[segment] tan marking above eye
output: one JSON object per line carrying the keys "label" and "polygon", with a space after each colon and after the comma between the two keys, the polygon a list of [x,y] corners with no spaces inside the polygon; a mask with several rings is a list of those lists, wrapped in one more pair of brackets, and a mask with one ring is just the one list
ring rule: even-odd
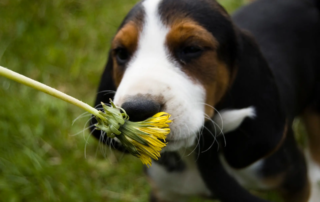
{"label": "tan marking above eye", "polygon": [[112,49],[115,49],[120,47],[125,48],[130,52],[134,52],[137,48],[139,33],[139,31],[136,24],[135,23],[131,21],[132,22],[129,22],[120,29],[114,38],[112,44]]}
{"label": "tan marking above eye", "polygon": [[167,36],[167,45],[172,48],[176,48],[180,45],[184,43],[188,44],[192,44],[204,47],[215,49],[218,47],[218,43],[216,39],[205,29],[204,28],[193,21],[189,20],[179,21],[181,20],[177,20],[171,25],[171,29]]}

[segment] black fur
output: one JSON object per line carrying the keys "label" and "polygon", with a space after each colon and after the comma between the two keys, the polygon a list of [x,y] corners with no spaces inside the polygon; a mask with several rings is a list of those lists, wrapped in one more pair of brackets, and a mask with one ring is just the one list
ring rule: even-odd
{"label": "black fur", "polygon": [[314,2],[314,3],[318,9],[319,11],[320,9],[320,1],[318,0],[313,0]]}
{"label": "black fur", "polygon": [[302,151],[298,147],[296,142],[295,142],[293,130],[290,127],[286,135],[287,137],[283,144],[275,154],[266,159],[263,167],[260,172],[260,174],[263,179],[267,178],[271,178],[278,175],[283,175],[284,179],[280,186],[294,197],[295,194],[300,194],[301,190],[308,186],[308,181],[306,173],[307,173],[307,167]]}
{"label": "black fur", "polygon": [[[214,140],[212,136],[208,131],[204,131],[199,142],[201,143],[200,148],[207,148],[212,147],[209,151],[201,153],[197,161],[199,169],[203,179],[208,187],[212,192],[212,197],[213,199],[217,197],[220,200],[224,202],[267,202],[264,200],[259,198],[252,195],[246,190],[237,183],[234,178],[230,177],[222,165],[219,158],[218,145],[216,144],[212,146],[211,144]],[[211,122],[207,122],[206,127],[214,131],[214,127]]]}
{"label": "black fur", "polygon": [[259,0],[241,9],[233,15],[233,20],[238,27],[250,31],[256,40],[263,55],[272,71],[281,96],[282,106],[286,113],[287,118],[291,121],[296,116],[301,113],[304,108],[310,104],[314,95],[315,83],[320,81],[320,70],[319,66],[320,62],[320,13],[314,6],[310,0]]}
{"label": "black fur", "polygon": [[247,119],[242,123],[240,127],[226,135],[226,140],[227,144],[224,150],[225,157],[230,165],[235,168],[243,168],[268,155],[271,151],[275,149],[282,139],[285,123],[285,115],[281,108],[279,93],[275,81],[267,63],[261,53],[258,47],[251,36],[243,32],[239,32],[239,46],[240,46],[237,65],[238,71],[236,78],[227,96],[220,105],[220,108],[238,109],[253,106],[256,111],[256,118],[252,119]]}
{"label": "black fur", "polygon": [[155,161],[155,163],[163,166],[169,172],[181,172],[185,170],[186,166],[184,162],[182,160],[180,156],[177,152],[166,152],[162,154],[161,153],[161,158],[157,161]]}

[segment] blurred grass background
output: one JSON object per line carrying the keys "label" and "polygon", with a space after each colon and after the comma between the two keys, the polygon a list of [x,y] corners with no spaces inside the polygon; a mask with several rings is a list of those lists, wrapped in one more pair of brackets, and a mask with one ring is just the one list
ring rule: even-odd
{"label": "blurred grass background", "polygon": [[[149,197],[149,187],[142,171],[142,165],[138,159],[115,152],[101,145],[88,134],[86,123],[89,116],[71,123],[84,112],[75,107],[44,94],[0,77],[0,201],[12,202],[19,201],[77,201],[145,202]],[[0,65],[4,66],[77,97],[90,104],[93,104],[99,80],[105,64],[111,39],[125,15],[138,0],[64,0],[44,1],[0,0]],[[246,0],[219,0],[229,12],[246,3]],[[203,201],[198,198],[192,201]]]}

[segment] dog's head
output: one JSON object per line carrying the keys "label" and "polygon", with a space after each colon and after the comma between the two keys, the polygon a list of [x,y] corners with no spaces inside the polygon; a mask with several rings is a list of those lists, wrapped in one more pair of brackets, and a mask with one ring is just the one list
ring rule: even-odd
{"label": "dog's head", "polygon": [[[239,100],[237,108],[246,108],[258,102],[253,96],[261,98],[256,94],[265,94],[265,91],[257,88],[265,86],[266,82],[274,81],[261,79],[261,73],[271,74],[265,69],[247,79],[257,82],[257,87],[248,85],[244,76],[235,81],[235,75],[241,65],[236,64],[239,59],[238,43],[241,37],[233,25],[227,13],[217,2],[209,0],[144,0],[136,5],[129,13],[121,25],[112,42],[109,59],[100,84],[98,97],[96,101],[96,105],[102,101],[108,103],[109,98],[113,99],[115,104],[125,109],[133,121],[143,120],[160,111],[171,113],[173,121],[170,127],[171,131],[167,138],[169,142],[166,150],[176,150],[182,147],[188,147],[194,144],[198,133],[202,128],[206,119],[211,119],[215,113],[214,107],[222,101],[229,90],[232,83],[238,82],[236,92],[233,97]],[[250,69],[246,67],[267,66],[263,59],[259,60],[261,56],[257,49],[242,56],[251,55],[256,58],[252,62],[243,65],[241,75],[246,75],[245,71],[250,74],[256,72],[257,68]],[[268,114],[268,108],[264,108],[258,116],[265,120],[264,114]],[[114,95],[104,94],[104,90],[116,90]],[[272,83],[270,88],[274,94],[274,88]],[[248,88],[255,89],[247,93]],[[248,44],[249,49],[255,46]]]}
{"label": "dog's head", "polygon": [[233,69],[235,50],[230,47],[236,47],[235,36],[232,24],[224,10],[213,1],[204,1],[200,4],[190,0],[145,0],[138,4],[127,16],[113,39],[108,66],[110,76],[116,89],[114,100],[115,104],[124,108],[132,120],[143,120],[160,111],[170,112],[174,121],[171,125],[171,132],[168,136],[169,145],[166,149],[177,149],[183,146],[189,146],[193,144],[199,131],[202,127],[206,118],[211,118],[215,112],[213,107],[222,99],[230,83]]}

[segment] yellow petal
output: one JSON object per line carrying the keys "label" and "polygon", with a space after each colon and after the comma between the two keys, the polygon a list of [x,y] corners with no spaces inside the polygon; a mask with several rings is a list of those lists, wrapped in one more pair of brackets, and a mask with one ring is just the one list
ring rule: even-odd
{"label": "yellow petal", "polygon": [[168,113],[164,112],[160,112],[156,114],[151,117],[158,117],[165,116],[169,116],[170,118],[170,115]]}
{"label": "yellow petal", "polygon": [[144,165],[147,165],[147,167],[151,166],[153,164],[151,164],[152,162],[151,158],[149,156],[145,155],[140,155],[139,158]]}
{"label": "yellow petal", "polygon": [[167,135],[170,133],[170,128],[163,128],[147,127],[141,127],[143,128],[138,128],[138,130],[142,131],[142,132],[150,134],[156,137],[156,138],[165,140]]}

